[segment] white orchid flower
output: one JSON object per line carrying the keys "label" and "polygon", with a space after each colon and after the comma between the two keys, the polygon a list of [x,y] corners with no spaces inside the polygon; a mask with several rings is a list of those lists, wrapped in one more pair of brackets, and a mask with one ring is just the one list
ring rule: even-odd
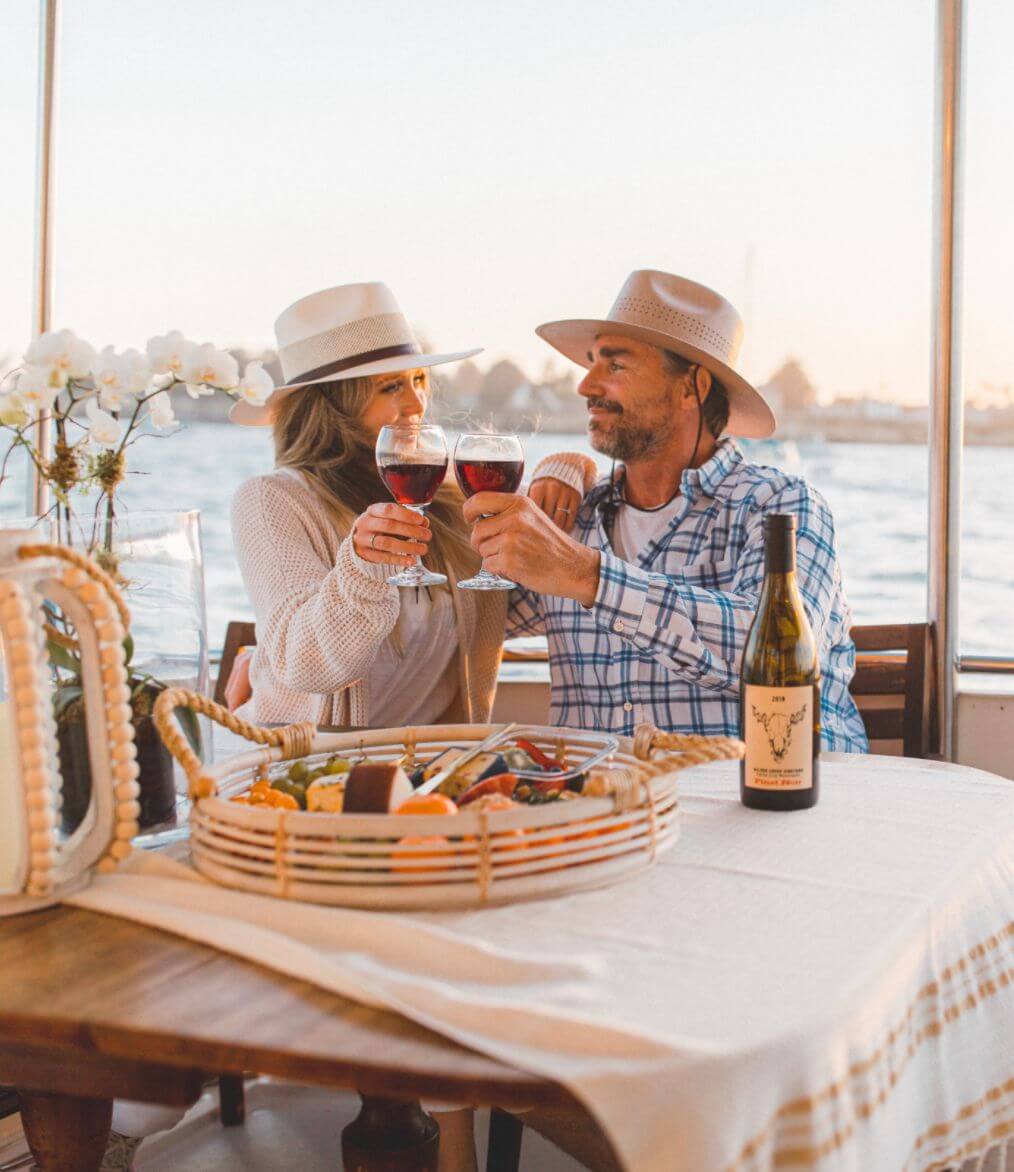
{"label": "white orchid flower", "polygon": [[255,405],[263,405],[275,388],[271,375],[265,370],[262,361],[252,361],[247,364],[242,378],[236,388],[235,393],[238,398]]}
{"label": "white orchid flower", "polygon": [[52,379],[52,368],[44,366],[27,366],[19,373],[15,391],[25,409],[32,416],[53,407],[62,385],[54,385]]}
{"label": "white orchid flower", "polygon": [[116,354],[114,346],[107,346],[94,359],[91,369],[93,379],[102,407],[109,411],[118,411],[122,409],[124,401],[130,392],[132,372],[131,361],[124,356]]}
{"label": "white orchid flower", "polygon": [[227,352],[218,350],[211,344],[207,343],[195,348],[185,355],[182,373],[188,394],[194,398],[213,393],[214,389],[233,390],[239,381],[239,367],[234,357]]}
{"label": "white orchid flower", "polygon": [[182,379],[183,371],[189,356],[199,348],[194,343],[188,342],[180,331],[172,331],[167,334],[149,339],[146,345],[146,353],[154,375],[170,375],[174,379]]}
{"label": "white orchid flower", "polygon": [[24,356],[26,364],[47,369],[51,385],[61,389],[69,379],[82,379],[88,376],[96,352],[92,346],[68,329],[43,333],[32,342]]}
{"label": "white orchid flower", "polygon": [[86,401],[85,408],[90,424],[87,440],[91,446],[109,449],[117,447],[122,439],[123,431],[121,424],[109,414],[100,408],[96,398],[92,397]]}
{"label": "white orchid flower", "polygon": [[30,415],[20,396],[15,392],[8,392],[0,396],[0,424],[12,427],[20,427],[29,421]]}
{"label": "white orchid flower", "polygon": [[177,421],[168,391],[163,391],[150,396],[150,420],[152,425],[156,430],[165,431],[176,425]]}
{"label": "white orchid flower", "polygon": [[153,371],[146,355],[133,348],[129,348],[121,353],[120,360],[123,365],[127,388],[130,393],[136,396],[142,396],[144,392],[148,390],[152,382]]}

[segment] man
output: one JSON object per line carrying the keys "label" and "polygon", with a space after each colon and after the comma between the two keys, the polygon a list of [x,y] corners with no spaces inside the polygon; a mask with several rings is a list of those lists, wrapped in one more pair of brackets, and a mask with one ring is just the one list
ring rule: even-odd
{"label": "man", "polygon": [[[529,498],[484,492],[466,501],[465,516],[474,523],[472,542],[489,568],[522,584],[512,597],[509,634],[546,633],[549,642],[553,723],[628,733],[645,721],[668,731],[738,736],[740,660],[759,595],[764,566],[762,522],[764,512],[791,512],[797,517],[798,582],[820,650],[822,677],[822,744],[827,750],[866,751],[862,721],[847,688],[855,667],[849,610],[842,588],[831,513],[823,500],[803,479],[747,462],[731,436],[762,438],[774,432],[775,418],[761,395],[734,370],[743,324],[731,304],[707,287],[671,274],[640,270],[630,275],[607,319],[552,322],[537,328],[541,338],[589,370],[578,390],[587,402],[589,438],[594,449],[614,459],[614,472],[585,493],[570,535],[551,521],[558,489],[545,488],[541,508]],[[567,480],[567,468],[542,473]]]}

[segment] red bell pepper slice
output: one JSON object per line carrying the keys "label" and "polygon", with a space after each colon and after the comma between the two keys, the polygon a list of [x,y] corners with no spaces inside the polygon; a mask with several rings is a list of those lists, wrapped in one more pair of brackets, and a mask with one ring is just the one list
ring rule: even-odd
{"label": "red bell pepper slice", "polygon": [[531,742],[520,737],[516,742],[517,747],[528,753],[537,766],[548,772],[565,772],[565,766],[555,759],[544,752]]}
{"label": "red bell pepper slice", "polygon": [[531,788],[541,794],[550,794],[563,792],[567,785],[566,781],[562,779],[554,779],[548,778],[544,780],[525,779]]}
{"label": "red bell pepper slice", "polygon": [[517,775],[508,772],[495,775],[480,780],[474,783],[458,799],[458,807],[466,805],[481,797],[492,794],[498,794],[511,797],[518,783]]}

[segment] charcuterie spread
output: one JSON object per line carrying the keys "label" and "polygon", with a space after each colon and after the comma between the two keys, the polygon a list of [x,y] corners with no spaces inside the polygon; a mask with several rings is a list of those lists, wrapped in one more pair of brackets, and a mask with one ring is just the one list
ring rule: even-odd
{"label": "charcuterie spread", "polygon": [[[307,725],[265,730],[246,724],[200,697],[177,693],[162,702],[159,730],[188,775],[192,799],[191,848],[194,865],[209,878],[229,886],[290,899],[373,908],[445,907],[534,898],[608,883],[651,864],[677,841],[679,829],[676,779],[679,769],[704,761],[739,755],[739,742],[664,734],[647,726],[633,739],[567,728],[464,725],[321,733]],[[173,730],[172,711],[186,702],[264,746],[206,768]]]}

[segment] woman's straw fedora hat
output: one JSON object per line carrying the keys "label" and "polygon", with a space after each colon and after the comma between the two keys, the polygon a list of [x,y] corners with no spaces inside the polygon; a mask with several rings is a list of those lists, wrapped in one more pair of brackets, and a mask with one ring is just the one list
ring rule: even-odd
{"label": "woman's straw fedora hat", "polygon": [[608,334],[625,336],[672,351],[710,371],[728,393],[730,412],[726,433],[747,438],[764,438],[772,434],[777,423],[770,407],[756,389],[734,370],[742,342],[743,322],[734,307],[717,292],[691,280],[659,271],[639,270],[630,274],[606,319],[560,320],[538,326],[536,333],[568,358],[587,368],[592,365],[591,352],[597,336]]}
{"label": "woman's straw fedora hat", "polygon": [[230,410],[230,419],[243,425],[260,426],[271,424],[279,400],[295,390],[331,380],[398,372],[455,362],[480,353],[481,347],[451,354],[425,354],[389,288],[379,281],[336,286],[301,298],[286,309],[275,322],[275,332],[284,385],[277,387],[263,405],[239,401]]}

